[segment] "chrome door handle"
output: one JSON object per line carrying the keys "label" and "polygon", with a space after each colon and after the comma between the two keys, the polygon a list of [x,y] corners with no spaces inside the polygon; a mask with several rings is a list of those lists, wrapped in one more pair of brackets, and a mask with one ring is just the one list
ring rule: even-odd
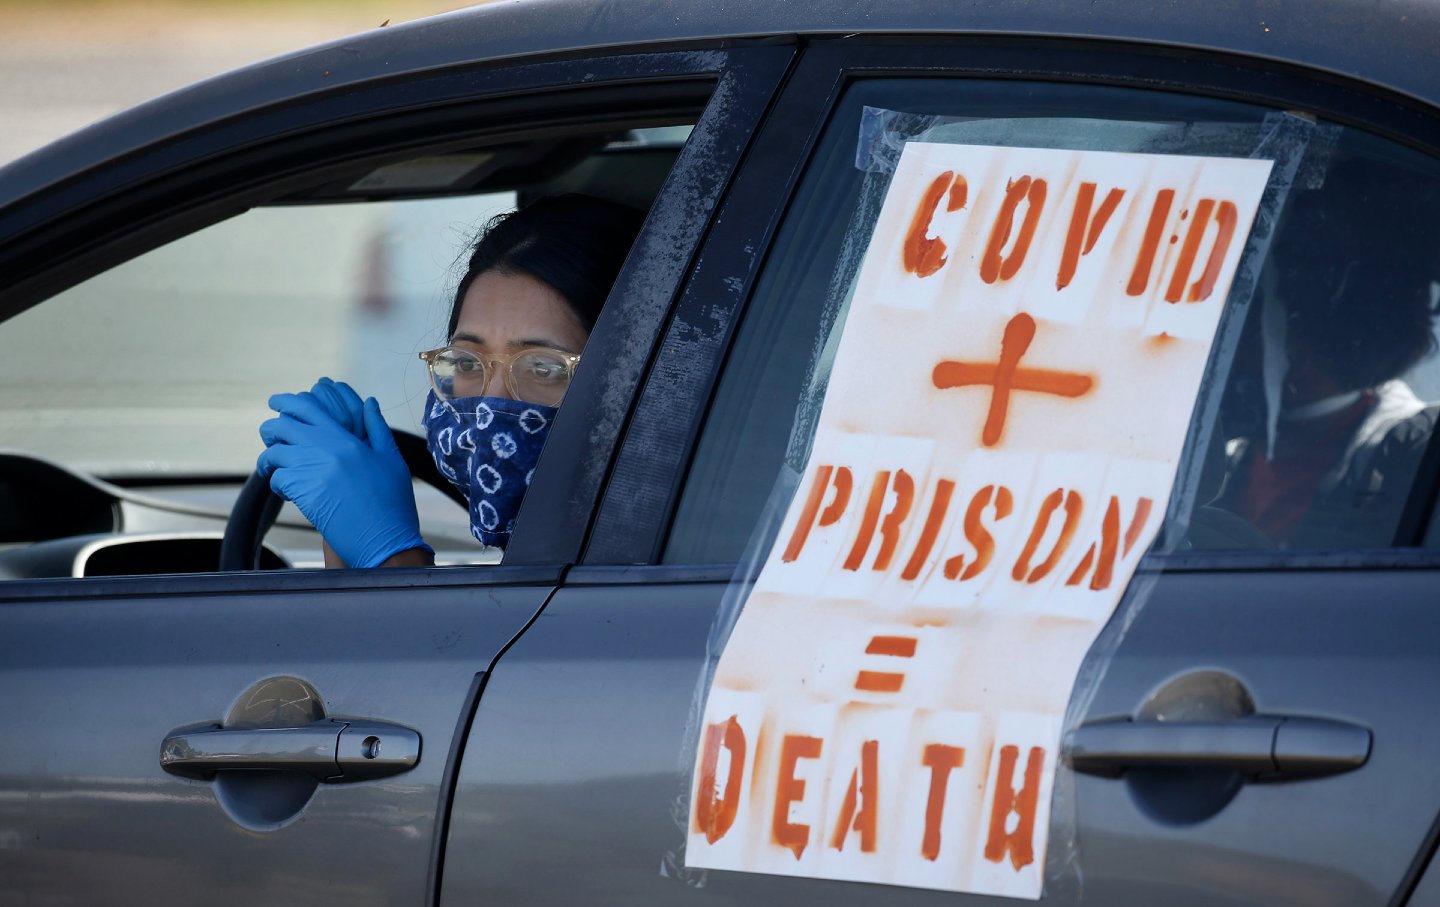
{"label": "chrome door handle", "polygon": [[267,728],[227,728],[216,725],[178,729],[165,738],[161,746],[160,761],[163,770],[182,776],[210,780],[218,771],[243,770],[273,770],[299,772],[331,784],[374,779],[404,772],[419,764],[421,737],[415,730],[383,722],[342,719],[324,719],[299,727]]}
{"label": "chrome door handle", "polygon": [[1200,767],[1227,768],[1257,780],[1286,780],[1342,773],[1364,766],[1370,753],[1372,738],[1370,730],[1351,724],[1323,719],[1259,715],[1214,722],[1194,722],[1120,719],[1095,722],[1078,727],[1066,735],[1063,747],[1066,762],[1077,772],[1114,777],[1131,768],[1158,767]]}

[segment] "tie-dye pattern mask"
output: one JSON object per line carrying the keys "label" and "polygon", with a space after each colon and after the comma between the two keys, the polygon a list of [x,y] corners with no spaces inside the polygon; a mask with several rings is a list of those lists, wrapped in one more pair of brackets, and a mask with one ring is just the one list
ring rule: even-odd
{"label": "tie-dye pattern mask", "polygon": [[440,472],[464,494],[469,502],[472,535],[485,545],[503,548],[509,543],[514,523],[557,409],[553,407],[496,397],[477,396],[441,401],[431,390],[423,421],[429,450]]}

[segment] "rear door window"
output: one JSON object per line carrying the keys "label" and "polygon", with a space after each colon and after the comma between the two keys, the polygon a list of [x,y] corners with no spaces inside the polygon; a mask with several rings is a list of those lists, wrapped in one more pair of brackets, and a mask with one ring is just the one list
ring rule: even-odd
{"label": "rear door window", "polygon": [[[738,561],[758,524],[783,463],[801,464],[830,378],[831,362],[888,179],[884,164],[909,141],[1274,159],[1279,172],[1254,229],[1258,240],[1242,263],[1206,374],[1211,403],[1192,426],[1185,471],[1177,488],[1192,497],[1188,526],[1169,526],[1174,547],[1191,550],[1376,548],[1424,543],[1432,484],[1423,466],[1440,398],[1435,320],[1440,296],[1440,242],[1436,242],[1440,177],[1432,158],[1360,131],[1258,106],[1095,86],[907,80],[861,82],[847,92],[817,151],[759,282],[703,432],[664,555],[672,564]],[[1179,229],[1160,238],[1172,245],[1186,239]],[[896,363],[876,360],[868,367],[883,371]]]}
{"label": "rear door window", "polygon": [[[1054,900],[1266,903],[1255,874],[1334,889],[1346,903],[1384,903],[1433,821],[1433,807],[1395,795],[1391,772],[1434,727],[1414,728],[1407,670],[1430,671],[1429,655],[1399,656],[1437,620],[1423,572],[1383,569],[1400,559],[1312,558],[1314,551],[1421,545],[1433,493],[1436,255],[1434,160],[1394,141],[1284,108],[1109,86],[961,78],[857,81],[838,99],[759,273],[699,440],[663,557],[674,566],[739,562],[714,614],[692,715],[685,868],[737,870],[766,897],[833,880]],[[1079,169],[1117,153],[1136,168],[1194,166],[1194,182],[1161,183],[1111,209],[1105,180],[1086,193]],[[1094,321],[1056,307],[1060,287],[1081,284],[1090,251],[1123,279],[1090,287]],[[1203,333],[1187,317],[1209,301],[1203,353],[1183,374],[1130,366],[1148,348],[1157,364]],[[1383,856],[1335,830],[1360,807],[1394,832]],[[1049,197],[1018,161],[1055,161],[1072,154],[1077,169],[1047,168]],[[1196,190],[1211,166],[1237,177],[1212,197]],[[1137,377],[1134,406],[1114,405],[1117,377]],[[1101,432],[1087,427],[1069,398],[1096,402]],[[1133,453],[1139,438],[1166,436],[1163,456]],[[1232,741],[1259,727],[1252,765]],[[929,153],[952,167],[904,170]],[[902,890],[892,900],[929,904],[927,892]],[[1290,751],[1290,730],[1316,736]],[[875,261],[897,280],[869,280]],[[1137,185],[1113,169],[1110,185]]]}

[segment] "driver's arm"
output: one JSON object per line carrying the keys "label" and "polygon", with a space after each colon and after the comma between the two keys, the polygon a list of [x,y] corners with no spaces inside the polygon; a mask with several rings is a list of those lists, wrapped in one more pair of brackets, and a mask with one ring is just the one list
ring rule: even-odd
{"label": "driver's arm", "polygon": [[[434,555],[426,548],[413,548],[394,554],[376,566],[383,567],[428,566],[434,566]],[[328,542],[322,540],[325,569],[340,569],[348,566],[333,549]]]}

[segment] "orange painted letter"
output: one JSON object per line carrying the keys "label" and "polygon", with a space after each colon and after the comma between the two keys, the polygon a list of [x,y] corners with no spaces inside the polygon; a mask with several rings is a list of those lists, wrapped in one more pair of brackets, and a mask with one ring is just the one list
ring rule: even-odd
{"label": "orange painted letter", "polygon": [[957,555],[947,560],[944,566],[944,576],[948,579],[970,580],[983,571],[993,559],[995,543],[992,535],[982,521],[983,510],[990,504],[993,495],[996,522],[1007,517],[1013,510],[1013,497],[1011,491],[1005,486],[986,485],[972,498],[964,518],[964,530],[967,541],[976,549],[977,555],[975,562],[966,567],[964,555]]}
{"label": "orange painted letter", "polygon": [[1138,296],[1144,293],[1148,285],[1155,255],[1163,235],[1165,226],[1175,195],[1175,189],[1165,189],[1157,193],[1143,239],[1127,287],[1127,295]]}
{"label": "orange painted letter", "polygon": [[[818,525],[825,526],[835,523],[843,513],[848,503],[853,483],[851,469],[843,466],[836,468],[829,465],[822,465],[817,468],[809,494],[798,518],[790,540],[782,556],[782,562],[792,562],[798,558],[819,515]],[[832,478],[835,489],[835,496],[830,505],[821,514],[820,507]]]}
{"label": "orange painted letter", "polygon": [[844,569],[854,571],[859,569],[867,552],[880,516],[880,512],[889,483],[890,473],[887,469],[876,472],[869,497],[861,520],[856,539],[843,565]]}
{"label": "orange painted letter", "polygon": [[922,857],[933,862],[938,858],[941,845],[941,825],[950,772],[963,765],[965,752],[963,748],[939,744],[930,744],[925,747],[922,763],[931,768],[931,779],[925,814],[925,828],[922,843]]}
{"label": "orange painted letter", "polygon": [[1080,257],[1093,249],[1101,233],[1123,197],[1124,189],[1111,189],[1092,219],[1090,214],[1097,184],[1086,181],[1080,185],[1057,277],[1057,291],[1068,286],[1074,276]]}
{"label": "orange painted letter", "polygon": [[1126,533],[1122,551],[1120,531],[1120,506],[1117,497],[1111,496],[1102,524],[1101,540],[1098,547],[1099,556],[1096,562],[1097,546],[1092,543],[1085,556],[1066,582],[1067,587],[1079,585],[1093,566],[1095,571],[1090,584],[1092,590],[1102,590],[1108,588],[1112,581],[1115,562],[1118,555],[1128,555],[1140,534],[1153,506],[1153,499],[1140,497],[1137,501]]}
{"label": "orange painted letter", "polygon": [[876,848],[876,835],[878,800],[878,740],[867,740],[862,745],[860,766],[852,775],[831,840],[831,847],[836,850],[843,850],[845,840],[851,830],[860,832],[860,848],[862,852],[873,853]]}
{"label": "orange painted letter", "polygon": [[[1021,266],[1032,240],[1046,199],[1047,185],[1045,180],[1023,176],[1007,185],[1006,195],[992,229],[989,241],[981,262],[980,276],[985,283],[994,283],[997,279],[1006,280],[1012,278]],[[1007,257],[1002,255],[1010,238],[1016,211],[1021,201],[1028,201],[1027,210],[1013,249]]]}
{"label": "orange painted letter", "polygon": [[791,804],[804,798],[806,783],[794,776],[797,761],[802,758],[811,759],[818,758],[821,754],[823,742],[820,738],[801,735],[787,735],[783,738],[779,763],[777,788],[772,823],[772,833],[775,843],[791,849],[798,861],[808,844],[810,825],[790,823],[789,810]]}
{"label": "orange painted letter", "polygon": [[[1018,870],[1034,861],[1034,844],[1033,839],[1042,769],[1045,761],[1045,751],[1039,747],[1031,747],[1025,770],[1023,788],[1017,793],[1014,789],[1013,774],[1019,753],[1017,746],[1007,745],[1001,748],[992,813],[984,855],[990,861],[999,863],[1008,851],[1012,865]],[[1007,832],[1006,827],[1011,812],[1015,813],[1018,819],[1012,832]]]}
{"label": "orange painted letter", "polygon": [[[948,210],[955,210],[955,194],[950,184],[954,175],[952,171],[946,171],[934,179],[928,188],[914,214],[902,248],[903,263],[905,270],[922,278],[932,275],[945,265],[946,245],[942,240],[928,236],[930,223],[947,190],[951,190],[951,204]],[[964,192],[962,188],[961,192],[962,204]]]}
{"label": "orange painted letter", "polygon": [[[1233,203],[1224,200],[1216,211],[1217,235],[1201,277],[1191,286],[1187,302],[1201,302],[1211,295],[1226,253],[1234,235],[1238,219],[1238,213]],[[1165,296],[1167,302],[1178,303],[1184,295],[1185,284],[1196,259],[1200,244],[1207,229],[1216,201],[1203,198],[1197,205],[1195,216],[1188,232]]]}
{"label": "orange painted letter", "polygon": [[933,500],[927,517],[914,550],[901,575],[902,580],[914,580],[920,573],[931,552],[948,509],[955,486],[955,482],[948,479],[940,479],[937,483]]}
{"label": "orange painted letter", "polygon": [[[1031,533],[1012,570],[1014,580],[1034,583],[1044,578],[1057,564],[1068,547],[1078,526],[1083,504],[1081,497],[1077,492],[1057,488],[1048,495],[1042,505]],[[1030,563],[1046,533],[1053,513],[1064,501],[1065,521],[1048,558],[1031,571]]]}
{"label": "orange painted letter", "polygon": [[895,505],[880,525],[881,545],[873,565],[874,570],[883,571],[888,568],[899,542],[901,529],[906,518],[913,504],[915,485],[913,479],[904,469],[896,471],[893,486],[896,497]]}
{"label": "orange painted letter", "polygon": [[895,504],[882,523],[880,516],[887,492],[891,487],[891,473],[887,470],[879,470],[876,474],[855,541],[842,566],[847,570],[855,571],[861,567],[879,524],[882,543],[872,568],[882,571],[888,567],[899,541],[900,529],[913,504],[915,482],[905,470],[897,470],[894,477]]}
{"label": "orange painted letter", "polygon": [[[704,833],[708,842],[712,844],[725,835],[734,823],[740,800],[747,746],[745,735],[736,717],[732,715],[727,721],[707,725],[703,744],[700,774],[696,792],[695,811],[697,830]],[[725,789],[723,793],[718,789],[716,777],[721,747],[729,751],[730,759]]]}

